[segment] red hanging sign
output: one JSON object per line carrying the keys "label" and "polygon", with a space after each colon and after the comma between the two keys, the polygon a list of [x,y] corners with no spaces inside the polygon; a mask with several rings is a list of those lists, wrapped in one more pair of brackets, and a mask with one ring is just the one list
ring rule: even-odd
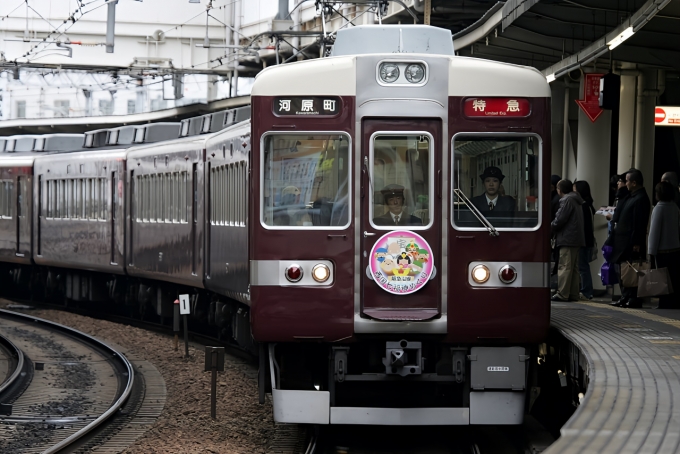
{"label": "red hanging sign", "polygon": [[501,118],[508,117],[527,117],[531,112],[531,106],[529,100],[525,98],[467,98],[464,103],[464,116],[471,117]]}
{"label": "red hanging sign", "polygon": [[590,74],[585,74],[584,85],[584,99],[575,101],[577,103],[592,122],[596,121],[598,117],[602,114],[603,110],[599,105],[600,81],[604,74],[588,73]]}

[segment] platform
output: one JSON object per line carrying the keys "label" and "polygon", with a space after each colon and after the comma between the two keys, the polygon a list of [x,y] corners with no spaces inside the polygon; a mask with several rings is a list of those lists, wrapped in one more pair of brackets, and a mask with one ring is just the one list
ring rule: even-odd
{"label": "platform", "polygon": [[680,310],[630,309],[612,307],[604,302],[553,303],[552,308],[552,325],[577,346],[588,361],[589,386],[581,404],[569,421],[562,428],[560,438],[543,453],[550,454],[567,453],[680,453]]}

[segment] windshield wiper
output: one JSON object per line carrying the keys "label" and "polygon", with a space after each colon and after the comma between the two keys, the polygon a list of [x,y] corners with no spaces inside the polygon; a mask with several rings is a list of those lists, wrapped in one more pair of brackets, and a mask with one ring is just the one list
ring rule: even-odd
{"label": "windshield wiper", "polygon": [[486,217],[475,207],[467,197],[461,190],[456,188],[453,191],[458,198],[458,199],[463,201],[463,202],[488,231],[491,236],[499,236],[499,233]]}

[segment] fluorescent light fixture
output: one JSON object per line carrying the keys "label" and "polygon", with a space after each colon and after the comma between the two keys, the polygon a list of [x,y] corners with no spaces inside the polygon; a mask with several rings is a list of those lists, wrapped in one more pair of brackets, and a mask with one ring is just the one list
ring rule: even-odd
{"label": "fluorescent light fixture", "polygon": [[546,76],[547,83],[550,83],[556,80],[555,74],[553,73]]}
{"label": "fluorescent light fixture", "polygon": [[609,42],[607,44],[610,50],[612,50],[621,44],[630,37],[634,34],[634,30],[632,26],[630,26],[624,30],[617,36]]}

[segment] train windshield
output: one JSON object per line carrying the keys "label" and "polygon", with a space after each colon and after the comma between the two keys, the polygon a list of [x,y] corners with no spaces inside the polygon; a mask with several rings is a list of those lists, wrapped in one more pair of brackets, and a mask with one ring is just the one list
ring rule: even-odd
{"label": "train windshield", "polygon": [[334,134],[299,135],[295,134],[272,134],[264,137],[262,221],[264,225],[274,227],[303,228],[326,227],[345,227],[349,225],[349,139],[346,135]]}
{"label": "train windshield", "polygon": [[[496,228],[519,229],[533,229],[539,225],[540,195],[539,163],[540,149],[540,140],[535,136],[513,136],[467,135],[459,134],[454,138],[453,145],[454,154],[453,165],[453,189],[459,189],[486,219]],[[452,193],[453,211],[452,220],[455,227],[464,229],[468,228],[476,230],[484,228],[480,220],[465,202]]]}
{"label": "train windshield", "polygon": [[413,229],[424,228],[430,224],[431,178],[431,150],[432,138],[426,134],[394,135],[381,133],[373,137],[371,180],[373,201],[372,205],[371,222],[374,227],[378,228]]}

